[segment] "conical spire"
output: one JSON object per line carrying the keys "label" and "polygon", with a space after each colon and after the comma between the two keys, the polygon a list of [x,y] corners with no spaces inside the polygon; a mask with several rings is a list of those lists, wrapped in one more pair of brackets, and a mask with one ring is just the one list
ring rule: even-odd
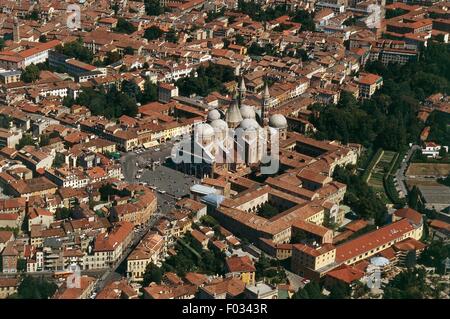
{"label": "conical spire", "polygon": [[270,95],[269,88],[267,81],[265,81],[264,93],[263,98],[266,99],[270,99]]}
{"label": "conical spire", "polygon": [[244,92],[246,91],[246,87],[244,78],[245,77],[241,76],[240,87],[240,91],[244,91]]}
{"label": "conical spire", "polygon": [[243,75],[241,75],[241,79],[240,84],[238,90],[238,101],[239,107],[242,106],[242,103],[245,98],[246,92],[246,88],[244,79]]}
{"label": "conical spire", "polygon": [[235,97],[230,106],[227,110],[225,116],[226,121],[229,127],[234,128],[238,126],[239,124],[243,119],[239,109],[238,103]]}

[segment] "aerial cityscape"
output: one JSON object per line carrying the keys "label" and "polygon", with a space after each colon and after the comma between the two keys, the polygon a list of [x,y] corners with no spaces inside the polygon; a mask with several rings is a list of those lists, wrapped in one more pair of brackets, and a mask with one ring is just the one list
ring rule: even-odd
{"label": "aerial cityscape", "polygon": [[450,299],[450,2],[429,0],[65,0],[0,0],[0,299],[369,299]]}

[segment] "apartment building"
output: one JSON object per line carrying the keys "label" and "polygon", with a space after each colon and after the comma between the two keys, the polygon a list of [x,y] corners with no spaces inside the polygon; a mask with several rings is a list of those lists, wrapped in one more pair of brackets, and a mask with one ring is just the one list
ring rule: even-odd
{"label": "apartment building", "polygon": [[150,232],[145,236],[134,250],[130,254],[127,259],[127,276],[133,281],[142,281],[147,267],[151,263],[157,265],[161,259],[164,248],[164,238],[156,232]]}

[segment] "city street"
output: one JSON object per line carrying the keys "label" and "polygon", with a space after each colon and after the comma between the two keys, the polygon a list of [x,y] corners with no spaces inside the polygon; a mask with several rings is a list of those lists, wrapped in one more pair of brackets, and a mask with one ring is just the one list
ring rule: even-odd
{"label": "city street", "polygon": [[120,280],[121,278],[126,276],[126,259],[148,232],[159,219],[162,215],[158,210],[149,220],[148,224],[138,229],[139,231],[135,232],[133,241],[131,243],[123,253],[122,257],[116,263],[112,268],[106,270],[97,282],[95,288],[96,293],[101,290],[108,284],[114,281]]}

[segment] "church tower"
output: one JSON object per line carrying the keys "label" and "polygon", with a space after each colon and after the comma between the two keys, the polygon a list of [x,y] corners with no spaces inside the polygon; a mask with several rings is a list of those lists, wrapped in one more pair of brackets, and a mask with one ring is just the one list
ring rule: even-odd
{"label": "church tower", "polygon": [[267,82],[266,80],[265,83],[262,101],[261,110],[260,125],[263,127],[267,125],[267,114],[269,107],[270,94],[269,89]]}
{"label": "church tower", "polygon": [[238,90],[238,103],[239,107],[241,107],[244,99],[245,99],[246,93],[246,88],[244,78],[242,74],[240,84]]}
{"label": "church tower", "polygon": [[20,42],[20,30],[19,21],[17,17],[14,17],[13,28],[13,41],[16,43]]}

